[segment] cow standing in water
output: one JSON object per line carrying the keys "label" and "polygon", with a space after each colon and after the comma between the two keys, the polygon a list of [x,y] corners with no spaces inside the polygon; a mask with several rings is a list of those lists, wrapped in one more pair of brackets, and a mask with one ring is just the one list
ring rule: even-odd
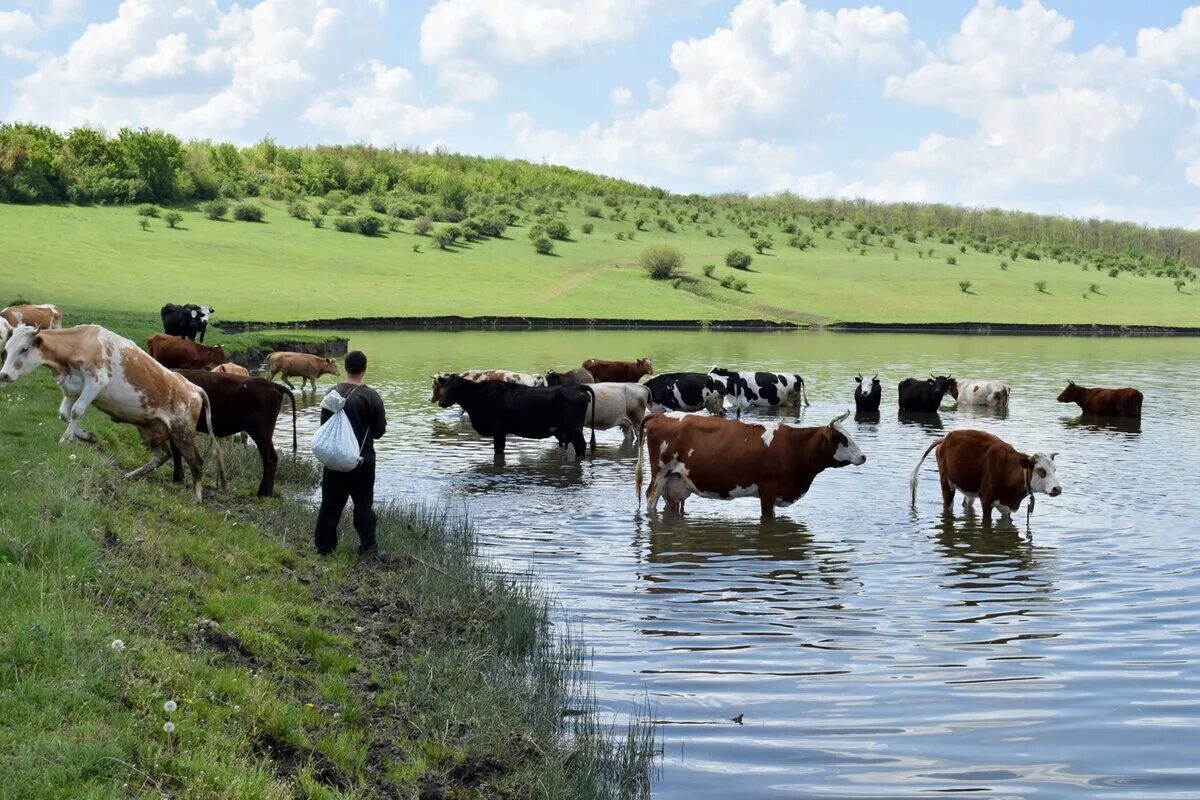
{"label": "cow standing in water", "polygon": [[1143,394],[1135,388],[1110,389],[1106,388],[1085,388],[1070,381],[1068,386],[1056,399],[1061,403],[1074,403],[1079,405],[1085,415],[1107,417],[1140,418],[1143,402]]}
{"label": "cow standing in water", "polygon": [[1025,497],[1029,496],[1032,509],[1032,494],[1041,493],[1054,497],[1062,494],[1062,487],[1057,478],[1054,460],[1056,454],[1037,453],[1032,455],[1021,453],[998,437],[983,431],[959,429],[932,443],[920,459],[910,478],[912,501],[915,505],[919,470],[927,457],[935,448],[943,499],[943,510],[949,514],[956,491],[964,495],[964,509],[970,511],[976,498],[980,499],[983,510],[984,523],[990,524],[994,509],[1007,521],[1018,510]]}
{"label": "cow standing in water", "polygon": [[290,390],[296,388],[288,379],[292,377],[300,377],[302,395],[305,391],[307,383],[311,382],[314,394],[317,387],[316,381],[319,376],[327,374],[336,376],[340,375],[334,359],[307,354],[283,351],[277,351],[268,355],[266,361],[266,380],[273,380],[277,374],[281,376],[282,381]]}
{"label": "cow standing in water", "polygon": [[876,413],[880,410],[881,396],[881,383],[877,375],[868,382],[859,374],[855,379],[856,385],[854,396],[857,414],[865,414]]}
{"label": "cow standing in water", "polygon": [[[775,423],[756,424],[699,415],[652,415],[643,422],[642,437],[651,458],[651,478],[645,494],[650,511],[655,511],[659,497],[665,498],[668,510],[682,513],[685,500],[693,494],[720,499],[758,496],[763,520],[774,519],[775,508],[789,506],[807,493],[816,476],[826,469],[865,464],[866,457],[840,424],[849,415],[849,411],[822,427],[797,428]],[[640,505],[644,455],[640,440],[635,480]]]}
{"label": "cow standing in water", "polygon": [[731,398],[736,409],[753,406],[762,407],[793,407],[798,411],[809,404],[803,378],[797,374],[762,372],[740,372],[715,366],[709,370],[709,376],[721,386],[727,397]]}
{"label": "cow standing in water", "polygon": [[[96,325],[83,325],[67,329],[39,331],[31,326],[20,326],[11,335],[0,377],[0,385],[11,383],[44,365],[52,372],[64,395],[58,414],[69,425],[59,442],[81,441],[94,443],[95,437],[78,425],[88,407],[94,405],[115,421],[135,425],[154,456],[150,462],[124,476],[130,479],[143,477],[172,457],[172,446],[176,447],[192,472],[195,502],[202,502],[202,459],[196,444],[196,427],[203,413],[211,429],[211,406],[203,390],[154,361],[131,341]],[[219,475],[224,477],[219,452],[213,439]]]}
{"label": "cow standing in water", "polygon": [[640,358],[633,361],[618,361],[595,359],[587,359],[581,366],[593,376],[595,382],[639,382],[642,377],[653,374],[652,362],[651,358]]}
{"label": "cow standing in water", "polygon": [[957,399],[958,393],[957,381],[951,376],[932,376],[923,381],[915,378],[907,378],[898,385],[898,404],[901,411],[925,413],[933,413],[938,411],[943,398],[948,393]]}
{"label": "cow standing in water", "polygon": [[667,411],[682,411],[689,412],[705,410],[717,416],[724,416],[723,400],[724,396],[723,385],[719,383],[710,375],[703,373],[667,373],[652,377],[643,384],[650,391],[652,402],[650,410],[655,413],[661,413]]}

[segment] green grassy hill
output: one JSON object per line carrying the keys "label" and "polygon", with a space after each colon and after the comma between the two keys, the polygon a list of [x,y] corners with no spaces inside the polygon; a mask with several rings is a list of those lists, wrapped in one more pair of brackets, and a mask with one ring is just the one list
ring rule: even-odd
{"label": "green grassy hill", "polygon": [[[284,202],[256,200],[267,212],[264,223],[209,220],[196,209],[185,209],[177,230],[154,218],[146,231],[132,208],[55,205],[0,205],[0,229],[5,230],[5,257],[0,263],[0,300],[22,297],[78,308],[155,312],[166,301],[215,304],[221,318],[281,321],[340,316],[512,315],[660,319],[765,319],[797,321],[1090,323],[1200,325],[1200,303],[1191,284],[1178,291],[1171,278],[1107,272],[1045,257],[1038,261],[941,242],[945,233],[908,242],[898,236],[869,236],[867,246],[846,237],[855,229],[848,220],[812,231],[812,220],[797,216],[798,228],[812,238],[813,246],[804,250],[786,245],[791,236],[775,224],[754,230],[775,244],[759,256],[748,233],[729,223],[674,223],[674,233],[648,223],[638,232],[633,222],[584,216],[589,200],[566,206],[559,215],[571,229],[570,240],[556,242],[553,256],[537,255],[526,233],[535,218],[521,219],[500,237],[458,243],[443,251],[431,237],[413,234],[414,220],[399,221],[399,229],[368,238],[289,216]],[[650,243],[669,243],[684,252],[686,281],[651,281],[638,263],[639,253]],[[725,254],[734,248],[754,257],[748,273],[725,267]],[[717,279],[727,276],[745,281],[745,291],[722,287]],[[648,200],[630,201],[630,211],[653,217]],[[715,265],[714,279],[703,276],[707,264]],[[580,232],[585,222],[595,226],[590,234]]]}

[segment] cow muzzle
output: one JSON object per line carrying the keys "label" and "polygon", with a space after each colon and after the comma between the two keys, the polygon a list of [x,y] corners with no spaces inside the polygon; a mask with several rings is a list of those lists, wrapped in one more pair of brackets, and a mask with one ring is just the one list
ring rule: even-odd
{"label": "cow muzzle", "polygon": [[1054,497],[1060,496],[1062,494],[1062,490],[1061,486],[1055,486],[1048,492],[1049,496]]}

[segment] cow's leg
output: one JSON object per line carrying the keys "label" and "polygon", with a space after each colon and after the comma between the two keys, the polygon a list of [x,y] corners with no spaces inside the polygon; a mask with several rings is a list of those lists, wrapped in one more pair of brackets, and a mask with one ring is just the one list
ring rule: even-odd
{"label": "cow's leg", "polygon": [[172,483],[181,483],[183,479],[182,460],[182,456],[180,451],[173,441],[170,445],[173,468],[172,473]]}
{"label": "cow's leg", "polygon": [[983,522],[985,526],[990,526],[992,521],[992,515],[994,504],[994,498],[981,493],[979,497],[981,504],[983,516]]}
{"label": "cow's leg", "polygon": [[151,451],[152,457],[148,463],[136,469],[125,474],[125,478],[129,480],[139,479],[156,469],[171,458],[171,440],[165,424],[156,420],[138,428],[139,433]]}
{"label": "cow's leg", "polygon": [[[194,500],[198,504],[203,502],[203,488],[202,484],[203,470],[203,461],[196,440],[195,426],[187,420],[179,424],[172,426],[170,433],[171,443],[179,449],[183,458],[187,463],[193,479]],[[213,448],[218,446],[214,437]]]}
{"label": "cow's leg", "polygon": [[506,435],[503,433],[498,433],[493,436],[494,448],[494,452],[496,456],[502,456],[504,453],[506,442]]}
{"label": "cow's leg", "polygon": [[59,416],[63,423],[69,423],[70,419],[69,416],[71,409],[77,398],[77,396],[69,395],[64,393],[63,399],[59,408]]}
{"label": "cow's leg", "polygon": [[651,475],[651,480],[646,492],[647,505],[648,511],[657,512],[657,504],[663,492],[667,478],[666,474],[662,469],[656,471]]}
{"label": "cow's leg", "polygon": [[576,458],[581,459],[585,458],[587,447],[587,442],[581,429],[574,432],[571,443],[575,450]]}
{"label": "cow's leg", "polygon": [[[290,376],[285,373],[281,375],[281,380],[290,390],[294,391],[296,387],[290,382],[289,378]],[[273,381],[275,373],[273,371],[268,379]]]}
{"label": "cow's leg", "polygon": [[263,471],[257,494],[260,497],[267,497],[272,495],[278,464],[277,452],[270,432],[258,432],[252,437],[257,447],[262,461]]}
{"label": "cow's leg", "polygon": [[964,493],[963,506],[964,511],[968,513],[973,513],[974,509],[974,503],[976,498],[970,495]]}
{"label": "cow's leg", "polygon": [[635,427],[633,422],[630,418],[626,417],[619,422],[619,426],[622,432],[623,438],[623,445],[627,445],[633,443],[636,437]]}
{"label": "cow's leg", "polygon": [[943,509],[945,513],[951,513],[954,498],[956,490],[952,483],[944,479],[940,481],[943,499]]}
{"label": "cow's leg", "polygon": [[87,442],[95,442],[95,437],[79,427],[79,421],[88,407],[96,398],[103,386],[92,376],[85,373],[83,381],[83,387],[68,412],[68,428],[60,439],[61,444],[76,439]]}
{"label": "cow's leg", "polygon": [[761,519],[764,521],[772,521],[775,517],[775,496],[764,494],[760,496]]}

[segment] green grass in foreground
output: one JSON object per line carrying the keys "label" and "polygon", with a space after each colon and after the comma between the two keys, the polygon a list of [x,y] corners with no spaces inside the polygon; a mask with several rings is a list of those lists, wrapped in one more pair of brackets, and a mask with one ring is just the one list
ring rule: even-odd
{"label": "green grass in foreground", "polygon": [[[41,370],[0,393],[0,721],[0,798],[135,798],[636,797],[646,794],[650,732],[642,726],[620,741],[597,725],[580,678],[581,648],[554,637],[544,596],[529,582],[494,572],[478,557],[470,527],[425,509],[388,508],[381,514],[380,543],[397,555],[387,563],[359,562],[346,546],[332,559],[318,559],[310,544],[312,509],[300,499],[253,499],[258,455],[229,441],[225,449],[235,479],[228,492],[208,491],[205,506],[194,506],[164,467],[145,482],[127,483],[119,474],[147,458],[133,428],[88,415],[100,445],[59,446],[58,389]],[[315,476],[303,463],[283,469],[281,491],[305,490]],[[583,708],[584,715],[563,723],[564,707]],[[179,705],[169,716],[162,707],[169,698]],[[114,639],[124,640],[123,653],[109,648]]]}
{"label": "green grass in foreground", "polygon": [[[1045,257],[1038,262],[946,244],[925,236],[887,248],[878,235],[865,248],[846,238],[848,224],[834,226],[833,238],[814,233],[815,247],[804,251],[787,246],[788,234],[766,225],[758,233],[774,238],[775,248],[756,255],[749,273],[726,269],[723,256],[734,248],[753,253],[753,239],[724,219],[679,224],[674,234],[658,229],[652,221],[630,241],[615,238],[634,232],[633,222],[587,217],[581,209],[596,202],[587,198],[565,208],[573,241],[556,242],[553,256],[537,256],[527,237],[527,223],[509,228],[504,239],[487,239],[440,251],[429,236],[416,236],[407,220],[399,231],[368,238],[288,217],[285,203],[255,199],[268,212],[265,223],[212,221],[186,208],[181,229],[169,229],[157,218],[145,232],[133,207],[24,206],[0,205],[0,228],[5,231],[6,257],[0,265],[0,296],[59,303],[69,323],[82,321],[75,308],[108,309],[155,314],[165,301],[215,304],[219,318],[285,321],[327,317],[479,315],[657,319],[771,319],[795,321],[1086,323],[1200,325],[1200,301],[1193,285],[1176,292],[1170,279],[1122,273],[1117,278]],[[669,242],[686,253],[685,272],[696,280],[679,284],[648,280],[636,262],[644,245]],[[741,293],[701,274],[705,264],[716,265],[715,277],[731,276],[748,282]],[[652,213],[627,200],[629,216]],[[584,221],[596,226],[590,235],[580,232]]]}

